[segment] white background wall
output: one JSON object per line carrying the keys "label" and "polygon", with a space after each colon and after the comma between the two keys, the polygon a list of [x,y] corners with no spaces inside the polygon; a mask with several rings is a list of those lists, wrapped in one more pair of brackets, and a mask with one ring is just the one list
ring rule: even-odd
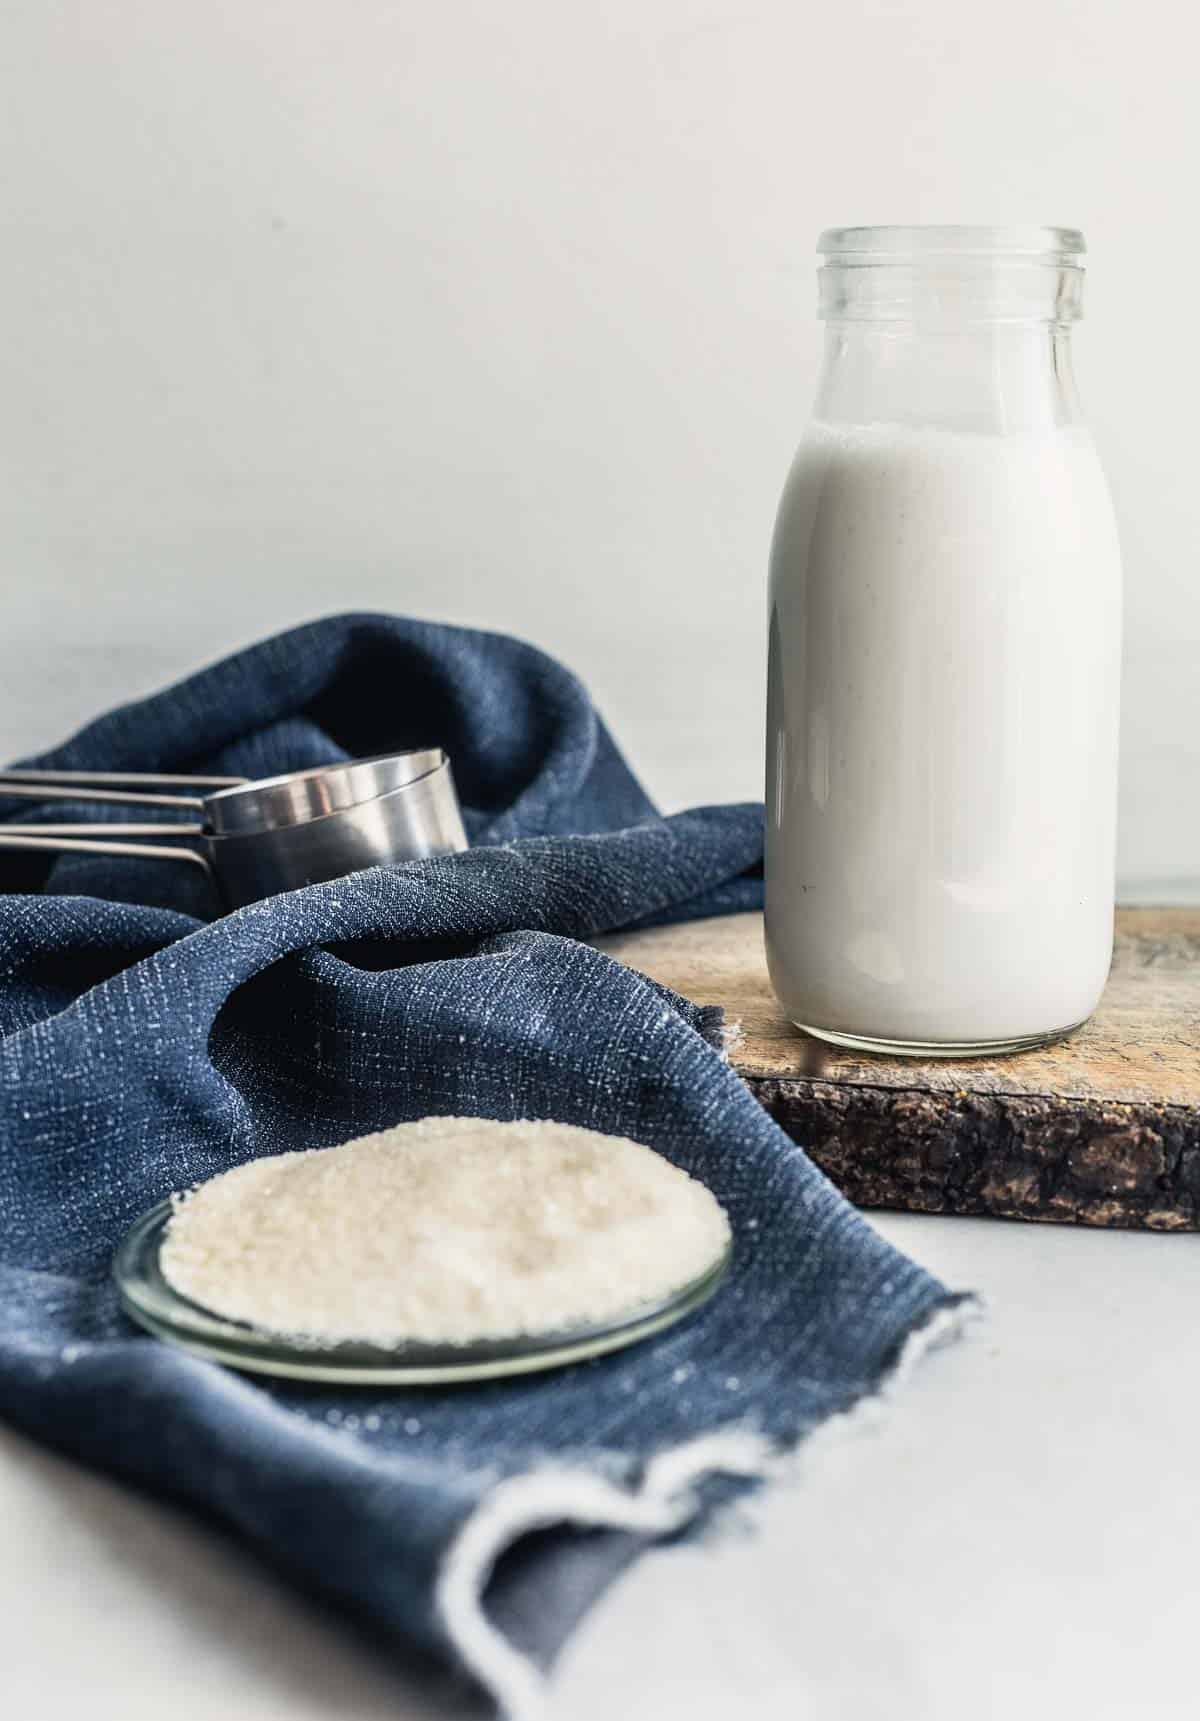
{"label": "white background wall", "polygon": [[1083,225],[1093,248],[1087,319],[1077,335],[1081,380],[1123,517],[1129,584],[1122,855],[1126,883],[1200,872],[1196,422],[1191,397],[1198,380],[1195,35],[1187,7],[1155,0],[836,0],[604,0],[5,0],[0,28],[0,751],[47,743],[93,711],[261,632],[340,606],[377,606],[507,628],[538,640],[584,673],[649,783],[667,803],[759,794],[764,562],[777,492],[811,395],[819,334],[813,313],[812,242],[824,224],[896,221],[1058,222]]}

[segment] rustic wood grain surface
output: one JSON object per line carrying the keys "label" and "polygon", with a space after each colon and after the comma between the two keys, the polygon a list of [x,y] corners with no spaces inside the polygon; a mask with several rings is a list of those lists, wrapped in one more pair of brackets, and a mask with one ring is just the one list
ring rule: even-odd
{"label": "rustic wood grain surface", "polygon": [[1138,908],[1119,910],[1113,968],[1101,1007],[1082,1030],[1051,1047],[1002,1058],[916,1061],[843,1052],[803,1035],[786,1020],[771,991],[763,953],[761,915],[740,915],[609,938],[599,947],[696,1002],[722,1004],[731,1033],[730,1061],[767,1108],[859,1205],[1162,1229],[1200,1229],[1200,908]]}

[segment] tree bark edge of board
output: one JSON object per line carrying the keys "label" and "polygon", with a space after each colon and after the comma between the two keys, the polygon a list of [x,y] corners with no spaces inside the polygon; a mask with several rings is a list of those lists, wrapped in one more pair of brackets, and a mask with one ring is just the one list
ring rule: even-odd
{"label": "tree bark edge of board", "polygon": [[951,1094],[756,1076],[747,1083],[768,1112],[856,1206],[1164,1231],[1200,1230],[1200,1114],[1188,1107],[960,1092]]}

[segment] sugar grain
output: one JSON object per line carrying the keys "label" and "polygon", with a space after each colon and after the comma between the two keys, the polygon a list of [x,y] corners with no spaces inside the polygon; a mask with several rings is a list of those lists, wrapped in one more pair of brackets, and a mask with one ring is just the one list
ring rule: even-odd
{"label": "sugar grain", "polygon": [[600,1324],[662,1298],[701,1275],[727,1248],[730,1225],[710,1191],[655,1152],[631,1140],[546,1121],[499,1122],[474,1118],[426,1118],[330,1148],[269,1156],[232,1169],[178,1199],[161,1254],[162,1272],[177,1291],[213,1311],[275,1333],[332,1341],[357,1340],[391,1348],[406,1341],[459,1344]]}

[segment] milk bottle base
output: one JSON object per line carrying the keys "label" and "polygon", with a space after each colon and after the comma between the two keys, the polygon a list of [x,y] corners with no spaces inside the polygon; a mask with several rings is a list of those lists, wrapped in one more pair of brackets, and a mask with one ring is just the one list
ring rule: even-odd
{"label": "milk bottle base", "polygon": [[1084,1025],[1085,1018],[1059,1029],[1003,1040],[965,1042],[892,1041],[842,1032],[796,1021],[794,1025],[807,1035],[840,1048],[890,1056],[921,1059],[991,1057],[1031,1050],[1052,1044],[1070,1035]]}

